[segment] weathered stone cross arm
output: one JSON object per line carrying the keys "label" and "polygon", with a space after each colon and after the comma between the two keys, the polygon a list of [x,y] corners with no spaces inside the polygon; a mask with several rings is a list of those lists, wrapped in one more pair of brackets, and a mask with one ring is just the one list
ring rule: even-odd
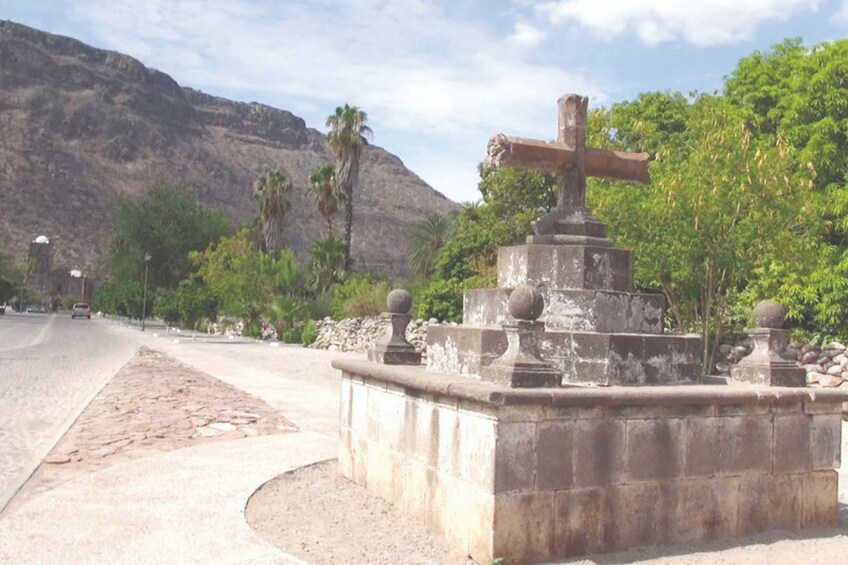
{"label": "weathered stone cross arm", "polygon": [[[560,174],[569,167],[579,166],[580,156],[577,150],[566,145],[538,140],[498,134],[489,141],[484,167],[501,167],[505,166]],[[647,166],[648,154],[585,148],[583,158],[585,176],[644,183],[650,180]]]}

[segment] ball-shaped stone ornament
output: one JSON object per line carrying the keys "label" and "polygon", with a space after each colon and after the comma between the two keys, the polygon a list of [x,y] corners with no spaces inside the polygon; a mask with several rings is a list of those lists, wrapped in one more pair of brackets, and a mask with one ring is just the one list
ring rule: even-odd
{"label": "ball-shaped stone ornament", "polygon": [[784,327],[786,312],[785,308],[780,304],[772,300],[763,300],[754,308],[753,313],[756,325],[759,328],[779,329]]}
{"label": "ball-shaped stone ornament", "polygon": [[508,301],[508,311],[513,318],[520,320],[537,320],[542,313],[544,306],[544,299],[541,292],[536,288],[530,285],[522,284],[515,288],[511,294]]}
{"label": "ball-shaped stone ornament", "polygon": [[412,297],[406,290],[400,289],[395,289],[390,291],[387,297],[387,302],[388,312],[395,314],[406,314],[410,312],[412,305]]}

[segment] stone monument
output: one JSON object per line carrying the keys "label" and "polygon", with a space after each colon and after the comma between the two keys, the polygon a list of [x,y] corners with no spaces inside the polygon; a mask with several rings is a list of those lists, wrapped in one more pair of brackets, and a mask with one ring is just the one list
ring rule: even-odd
{"label": "stone monument", "polygon": [[665,334],[663,328],[664,298],[659,295],[632,292],[631,252],[613,248],[603,224],[585,208],[586,176],[595,176],[637,182],[648,181],[647,154],[598,150],[584,147],[587,98],[571,94],[559,99],[559,132],[556,144],[498,134],[489,143],[486,165],[519,167],[556,173],[558,180],[557,205],[550,213],[533,223],[535,234],[528,237],[525,245],[501,248],[498,253],[498,289],[471,290],[464,294],[463,326],[433,326],[428,331],[428,370],[479,376],[490,363],[507,349],[507,337],[502,325],[511,321],[507,306],[512,289],[524,283],[539,288],[547,305],[540,319],[547,329],[539,338],[539,349],[544,360],[552,364],[563,376],[563,383],[592,383],[600,385],[677,384],[698,382],[701,365],[701,347],[699,337]]}
{"label": "stone monument", "polygon": [[560,133],[556,144],[497,135],[488,146],[493,165],[510,164],[556,171],[560,178],[559,205],[536,223],[527,244],[499,250],[498,289],[465,292],[463,326],[429,326],[427,367],[396,366],[364,360],[336,360],[333,365],[341,371],[339,472],[441,534],[479,563],[529,564],[654,544],[691,543],[746,535],[772,529],[794,530],[836,526],[843,401],[848,395],[839,389],[810,391],[797,387],[698,384],[701,346],[698,337],[662,333],[663,299],[631,292],[630,253],[612,248],[602,224],[584,207],[585,175],[599,175],[636,181],[647,180],[644,155],[596,151],[584,147],[586,98],[570,95],[560,99]]}

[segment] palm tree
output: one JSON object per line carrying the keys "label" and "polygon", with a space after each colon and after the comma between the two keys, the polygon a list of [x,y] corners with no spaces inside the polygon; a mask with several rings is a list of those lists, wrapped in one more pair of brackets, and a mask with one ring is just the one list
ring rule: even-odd
{"label": "palm tree", "polygon": [[350,270],[352,263],[350,255],[352,225],[353,219],[353,191],[358,181],[360,157],[363,145],[367,142],[364,136],[371,135],[371,130],[367,125],[367,114],[357,107],[346,104],[342,107],[337,107],[334,113],[327,118],[326,125],[330,130],[328,134],[328,143],[336,159],[336,179],[339,192],[345,197],[345,269]]}
{"label": "palm tree", "polygon": [[431,276],[435,269],[435,262],[439,253],[446,243],[457,234],[458,226],[458,212],[451,212],[444,215],[435,214],[427,217],[415,225],[410,235],[410,245],[409,249],[410,265],[416,274],[425,278]]}
{"label": "palm tree", "polygon": [[344,275],[344,241],[331,236],[324,239],[315,240],[310,247],[309,252],[311,259],[311,270],[313,274],[312,285],[314,290],[319,294],[325,292],[334,284],[340,281]]}
{"label": "palm tree", "polygon": [[334,216],[338,210],[339,204],[342,196],[338,191],[336,185],[335,166],[328,162],[320,165],[313,170],[309,177],[309,186],[308,191],[314,195],[316,208],[322,216],[326,219],[328,228],[327,237],[331,239],[334,235],[332,222]]}
{"label": "palm tree", "polygon": [[259,202],[258,224],[265,251],[272,253],[279,252],[283,245],[282,237],[283,223],[286,215],[292,206],[287,196],[291,189],[291,182],[283,171],[275,169],[258,177],[254,183],[254,199]]}

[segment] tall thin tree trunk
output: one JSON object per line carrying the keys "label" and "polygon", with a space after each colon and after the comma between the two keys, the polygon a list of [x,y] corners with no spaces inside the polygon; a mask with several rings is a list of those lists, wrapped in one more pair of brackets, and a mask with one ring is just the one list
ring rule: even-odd
{"label": "tall thin tree trunk", "polygon": [[345,221],[345,236],[344,261],[345,271],[352,271],[351,245],[353,217],[352,186],[348,185],[346,192]]}

